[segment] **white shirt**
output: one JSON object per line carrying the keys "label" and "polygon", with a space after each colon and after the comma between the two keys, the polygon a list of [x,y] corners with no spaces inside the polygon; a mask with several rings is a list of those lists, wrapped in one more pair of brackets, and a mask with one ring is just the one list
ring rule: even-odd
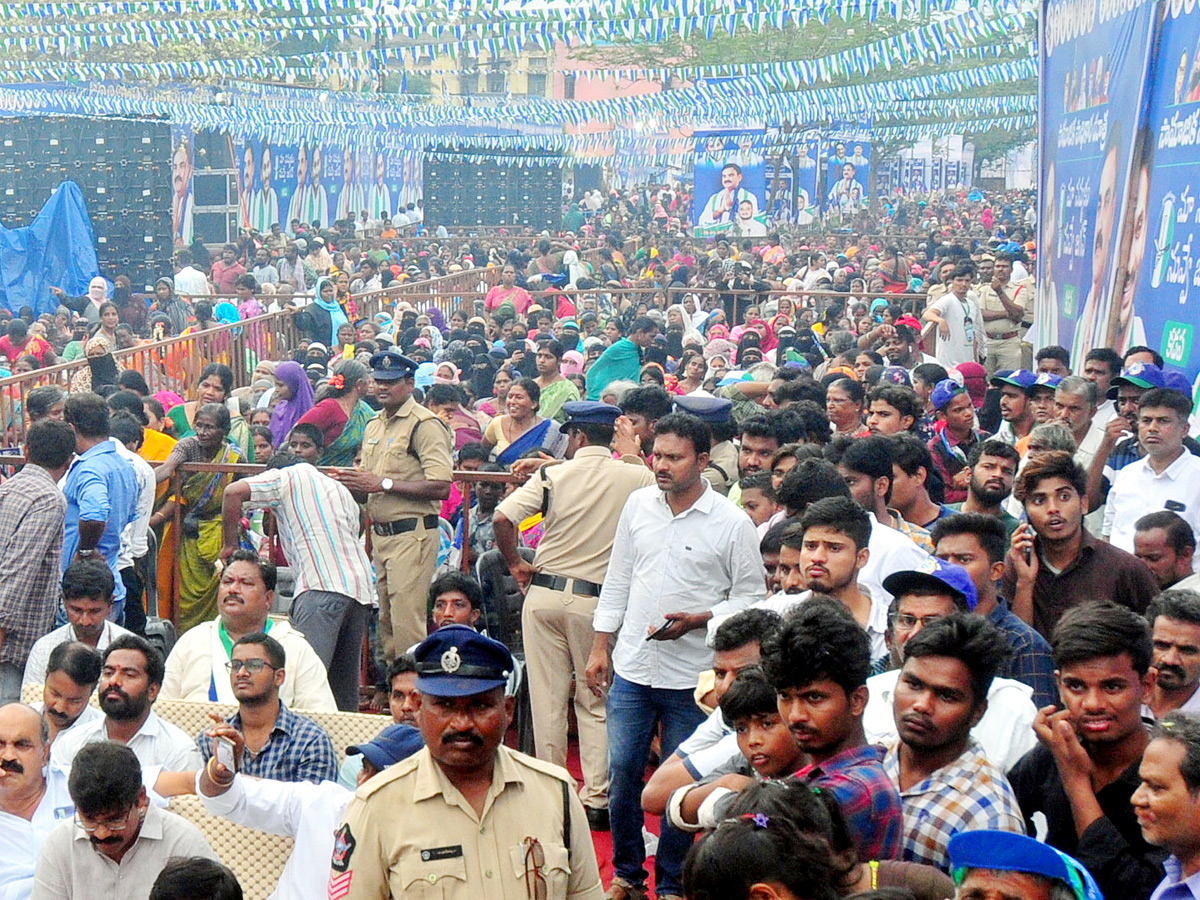
{"label": "white shirt", "polygon": [[[158,766],[167,771],[186,771],[202,768],[204,761],[193,739],[176,726],[159,718],[151,708],[146,720],[136,734],[126,744],[134,752],[143,768]],[[78,751],[86,744],[108,740],[107,719],[102,718],[59,735],[52,745],[52,759],[64,767],[69,767]]]}
{"label": "white shirt", "polygon": [[[1118,470],[1108,495],[1103,531],[1113,546],[1132,554],[1136,520],[1151,512],[1167,509],[1175,512],[1187,521],[1195,534],[1200,532],[1200,459],[1183,448],[1178,458],[1160,474],[1155,473],[1147,456]],[[1195,565],[1200,565],[1200,557],[1196,558]]]}
{"label": "white shirt", "polygon": [[[868,544],[869,556],[867,563],[858,573],[859,588],[866,588],[872,596],[872,623],[876,618],[876,601],[883,603],[883,617],[886,621],[886,611],[892,600],[892,595],[883,588],[883,580],[895,572],[917,569],[931,558],[929,554],[914,543],[911,539],[895,529],[879,523],[874,514],[868,511],[872,527]],[[873,637],[872,658],[879,656],[875,650]],[[872,631],[869,623],[867,631]]]}
{"label": "white shirt", "polygon": [[[78,640],[72,624],[68,622],[38,639],[31,649],[27,659],[21,687],[31,684],[44,684],[50,653],[60,644]],[[120,637],[132,633],[107,619],[96,646],[97,651],[103,654],[110,643]]]}
{"label": "white shirt", "polygon": [[119,455],[133,466],[138,481],[139,491],[136,507],[137,517],[126,526],[122,533],[121,544],[118,556],[117,570],[131,567],[135,560],[145,555],[148,550],[148,540],[149,520],[153,512],[156,495],[156,484],[154,471],[146,460],[131,451],[119,441],[110,437]]}
{"label": "white shirt", "polygon": [[[939,332],[936,343],[936,356],[938,363],[949,370],[961,363],[977,361],[977,349],[982,340],[983,324],[977,296],[973,291],[968,291],[964,302],[950,291],[929,308],[938,313],[948,324],[950,336],[944,339]],[[969,314],[971,321],[969,331],[966,320]]]}
{"label": "white shirt", "polygon": [[699,628],[673,641],[646,641],[647,634],[665,624],[665,614],[674,612],[728,614],[742,610],[765,597],[765,575],[754,525],[741,509],[704,483],[704,491],[693,505],[677,516],[672,513],[664,493],[655,485],[633,491],[622,510],[593,624],[597,632],[618,634],[613,654],[614,671],[629,682],[661,689],[692,690],[700,671],[711,666],[713,653],[705,644],[705,631]]}
{"label": "white shirt", "polygon": [[285,556],[296,574],[295,594],[316,590],[340,593],[370,607],[375,597],[375,581],[372,568],[359,536],[359,507],[346,487],[306,463],[270,470],[244,479],[250,488],[250,505],[257,508],[267,508],[275,512]]}
{"label": "white shirt", "polygon": [[46,770],[46,789],[30,821],[0,810],[0,900],[28,900],[32,891],[35,867],[43,845],[50,832],[62,821],[71,819],[76,809],[68,791],[68,771],[52,763]]}
{"label": "white shirt", "polygon": [[207,297],[210,293],[210,288],[207,277],[200,271],[189,265],[180,270],[174,277],[174,286],[177,294],[186,297]]}
{"label": "white shirt", "polygon": [[[1012,679],[994,677],[988,693],[988,707],[980,721],[971,731],[971,735],[981,746],[989,761],[1006,773],[1020,758],[1038,743],[1032,726],[1038,710],[1032,700],[1033,688]],[[868,678],[869,699],[863,718],[864,729],[868,743],[887,744],[898,738],[893,712],[894,694],[901,670],[892,670]]]}
{"label": "white shirt", "polygon": [[1095,416],[1083,439],[1078,444],[1074,458],[1085,470],[1089,469],[1094,458],[1101,446],[1105,435],[1103,423],[1098,424]]}
{"label": "white shirt", "polygon": [[678,745],[676,751],[695,778],[700,779],[729,759],[732,754],[738,751],[736,736],[725,721],[718,706],[695,730],[691,735]]}
{"label": "white shirt", "polygon": [[[228,673],[224,666],[230,657],[219,638],[218,619],[197,625],[183,634],[172,649],[166,661],[164,682],[159,696],[163,699],[178,699],[204,702],[210,700],[210,689],[215,687],[217,702],[236,703]],[[274,621],[268,634],[283,645],[286,656],[285,679],[280,689],[279,698],[290,710],[336,711],[337,707],[330,688],[325,667],[307,640],[286,621]]]}
{"label": "white shirt", "polygon": [[210,797],[200,792],[197,772],[197,794],[208,813],[260,831],[293,838],[294,846],[274,891],[269,895],[268,900],[311,900],[315,895],[314,890],[327,882],[335,834],[355,793],[333,782],[285,782],[236,776],[230,788],[220,796]]}
{"label": "white shirt", "polygon": [[[104,718],[104,713],[96,707],[88,703],[78,718],[67,728],[62,730],[55,736],[55,740],[85,725]],[[28,704],[31,708],[40,713],[44,714],[45,702],[40,700]]]}
{"label": "white shirt", "polygon": [[1099,427],[1102,431],[1117,413],[1114,400],[1106,399],[1097,406],[1097,410],[1093,417],[1093,427]]}

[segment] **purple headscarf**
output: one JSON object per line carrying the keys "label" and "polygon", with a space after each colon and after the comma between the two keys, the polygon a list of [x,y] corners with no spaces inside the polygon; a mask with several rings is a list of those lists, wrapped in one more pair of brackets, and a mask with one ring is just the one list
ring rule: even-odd
{"label": "purple headscarf", "polygon": [[270,425],[273,441],[276,447],[283,445],[296,422],[313,406],[314,400],[313,390],[303,367],[298,362],[289,361],[278,364],[274,376],[288,386],[291,395],[290,399],[280,400],[272,411]]}
{"label": "purple headscarf", "polygon": [[440,308],[432,304],[423,311],[430,317],[430,324],[437,328],[439,332],[446,333],[447,327],[444,315]]}

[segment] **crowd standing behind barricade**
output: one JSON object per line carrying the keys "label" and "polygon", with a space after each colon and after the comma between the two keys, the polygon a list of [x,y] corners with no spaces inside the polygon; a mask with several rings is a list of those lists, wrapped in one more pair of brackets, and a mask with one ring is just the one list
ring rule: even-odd
{"label": "crowd standing behind barricade", "polygon": [[[1200,558],[1200,454],[1189,386],[1149,347],[1092,350],[1084,360],[1036,342],[1034,196],[966,191],[878,200],[843,229],[693,236],[687,188],[649,186],[566,196],[559,229],[463,229],[426,220],[420,202],[381,222],[357,216],[325,230],[283,222],[212,252],[201,244],[176,250],[175,270],[142,295],[121,273],[106,273],[50,314],[0,312],[5,428],[26,459],[0,486],[0,753],[0,893],[9,898],[128,897],[242,896],[179,796],[194,793],[208,813],[295,840],[274,898],[446,897],[659,899],[893,897],[1159,900],[1200,894]],[[333,718],[364,710],[388,714],[374,740],[339,747]],[[199,732],[185,709],[212,713]]]}

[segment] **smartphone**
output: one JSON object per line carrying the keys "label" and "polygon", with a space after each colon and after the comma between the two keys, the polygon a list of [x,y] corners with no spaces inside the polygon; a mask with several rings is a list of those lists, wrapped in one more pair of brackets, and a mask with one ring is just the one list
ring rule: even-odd
{"label": "smartphone", "polygon": [[228,739],[217,735],[214,740],[214,751],[217,762],[224,767],[230,772],[236,772],[235,756],[233,743]]}
{"label": "smartphone", "polygon": [[656,630],[648,635],[647,634],[646,641],[654,640],[661,636],[673,623],[673,620],[668,620]]}

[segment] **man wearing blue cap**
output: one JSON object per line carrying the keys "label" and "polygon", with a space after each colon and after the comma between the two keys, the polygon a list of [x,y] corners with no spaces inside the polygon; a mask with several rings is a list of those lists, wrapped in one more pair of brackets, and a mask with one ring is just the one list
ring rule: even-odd
{"label": "man wearing blue cap", "polygon": [[[309,900],[327,879],[328,860],[335,849],[334,835],[354,794],[334,781],[310,782],[284,782],[250,777],[230,771],[214,757],[206,768],[196,773],[196,792],[208,813],[247,827],[292,838],[295,843],[272,897],[276,900]],[[423,746],[420,732],[410,725],[396,724],[386,728],[370,742],[347,748],[347,755],[362,754],[363,764],[356,783],[360,786],[373,776],[417,752]],[[226,738],[233,743],[235,761],[240,769],[244,745],[243,736],[229,724],[222,723],[208,730],[207,735]]]}
{"label": "man wearing blue cap", "polygon": [[[655,478],[647,466],[614,460],[609,449],[621,408],[589,400],[564,403],[567,462],[544,467],[498,506],[493,518],[497,544],[526,596],[521,615],[537,757],[565,768],[567,760],[567,732],[572,673],[576,684],[573,699],[578,725],[583,785],[581,797],[593,828],[608,830],[608,768],[605,701],[588,690],[583,676],[594,639],[592,620],[621,511],[632,491],[651,485]],[[540,511],[543,516],[543,534],[532,565],[519,554],[517,526]]]}
{"label": "man wearing blue cap", "polygon": [[417,719],[426,747],[363,785],[346,811],[343,823],[335,835],[327,891],[328,900],[373,900],[422,895],[431,888],[446,900],[489,898],[524,900],[533,897],[549,900],[601,900],[603,893],[585,811],[573,791],[574,781],[565,770],[504,747],[503,737],[512,719],[515,701],[504,690],[514,660],[506,647],[466,626],[452,625],[438,630],[415,649],[422,704]]}
{"label": "man wearing blue cap", "polygon": [[708,465],[702,474],[720,494],[727,496],[738,480],[739,470],[738,449],[733,440],[735,429],[732,417],[733,402],[728,399],[696,393],[675,398],[675,410],[695,415],[708,425],[713,434],[713,441]]}
{"label": "man wearing blue cap", "polygon": [[335,471],[332,476],[360,497],[365,496],[371,525],[379,606],[379,636],[388,662],[426,635],[426,594],[435,568],[440,541],[438,525],[440,502],[448,497],[452,478],[451,433],[433,413],[415,401],[413,394],[417,362],[393,349],[374,354],[371,359],[381,411],[368,422],[363,436],[361,468]]}
{"label": "man wearing blue cap", "polygon": [[1037,381],[1037,375],[1029,370],[1019,369],[1011,372],[999,372],[990,379],[990,385],[1000,389],[999,406],[1002,423],[993,438],[1015,446],[1019,440],[1027,436],[1035,424],[1031,405],[1029,399],[1029,390]]}
{"label": "man wearing blue cap", "polygon": [[927,443],[935,464],[945,483],[944,502],[948,504],[966,501],[970,478],[968,456],[973,445],[984,439],[984,434],[975,428],[975,409],[967,389],[952,379],[947,378],[937,383],[929,399],[940,421],[944,423],[937,435]]}
{"label": "man wearing blue cap", "polygon": [[985,830],[959,832],[949,842],[951,874],[958,887],[955,900],[1104,900],[1091,874],[1074,858],[1030,837],[1009,832]]}

